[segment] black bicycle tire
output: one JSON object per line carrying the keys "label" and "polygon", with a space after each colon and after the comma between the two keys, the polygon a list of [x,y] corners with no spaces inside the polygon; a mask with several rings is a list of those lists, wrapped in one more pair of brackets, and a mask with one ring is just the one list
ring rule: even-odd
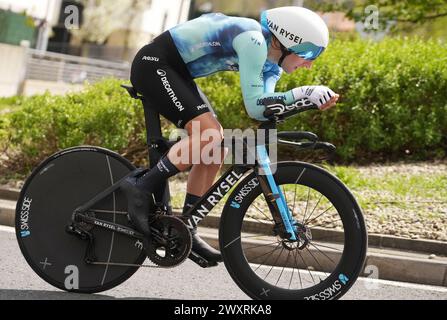
{"label": "black bicycle tire", "polygon": [[[255,176],[254,171],[241,181],[229,197],[223,211],[220,224],[219,233],[219,243],[226,268],[234,281],[248,296],[254,299],[317,299],[321,298],[320,293],[326,289],[325,285],[320,284],[313,287],[294,291],[289,297],[282,294],[274,294],[286,289],[277,290],[268,296],[262,296],[259,286],[260,282],[250,282],[250,267],[245,257],[238,248],[240,242],[236,240],[238,232],[240,234],[241,230],[231,230],[241,228],[241,224],[238,219],[242,220],[251,203],[261,191],[259,186],[251,191],[252,193],[245,196],[240,204],[239,208],[230,205],[235,202],[235,197]],[[341,290],[334,295],[329,297],[329,299],[337,299],[341,297],[350,289],[357,279],[361,272],[366,259],[366,254],[368,243],[365,223],[361,209],[354,197],[347,187],[335,176],[323,169],[312,164],[301,162],[281,162],[277,164],[277,171],[275,175],[276,180],[280,171],[286,168],[294,167],[295,169],[304,168],[309,172],[317,172],[324,177],[343,192],[347,201],[349,201],[356,213],[355,223],[358,228],[357,232],[358,242],[358,252],[355,253],[356,257],[352,259],[356,261],[355,265],[350,266],[349,272],[344,271],[349,277],[350,282],[343,286]],[[327,281],[330,283],[336,276],[336,269],[323,283]],[[262,288],[270,291],[278,288]]]}
{"label": "black bicycle tire", "polygon": [[[26,180],[20,194],[16,207],[16,216],[15,220],[16,236],[22,254],[29,265],[37,275],[50,284],[59,289],[75,293],[89,293],[87,294],[102,292],[110,289],[119,285],[131,277],[139,268],[137,267],[127,267],[127,271],[125,272],[119,277],[103,286],[92,288],[72,289],[68,290],[60,283],[55,281],[47,276],[30,256],[22,238],[20,235],[20,215],[21,207],[26,191],[36,175],[40,172],[54,160],[64,155],[71,154],[77,152],[84,152],[86,151],[102,153],[115,159],[127,168],[129,172],[135,170],[135,166],[130,162],[119,154],[104,148],[93,146],[77,146],[57,152],[40,163]],[[135,264],[142,264],[146,258],[146,254],[143,250],[141,254]]]}

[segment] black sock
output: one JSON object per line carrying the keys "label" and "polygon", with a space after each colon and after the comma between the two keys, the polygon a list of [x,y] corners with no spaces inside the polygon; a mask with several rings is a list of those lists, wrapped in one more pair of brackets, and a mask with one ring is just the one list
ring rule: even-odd
{"label": "black sock", "polygon": [[155,166],[138,179],[137,184],[138,187],[144,190],[148,193],[152,193],[161,183],[165,181],[170,177],[176,175],[179,171],[171,162],[166,155],[159,160],[156,166]]}
{"label": "black sock", "polygon": [[185,197],[184,207],[183,208],[183,213],[181,214],[185,215],[187,211],[197,203],[197,202],[201,197],[202,196],[198,196],[191,194],[187,193]]}

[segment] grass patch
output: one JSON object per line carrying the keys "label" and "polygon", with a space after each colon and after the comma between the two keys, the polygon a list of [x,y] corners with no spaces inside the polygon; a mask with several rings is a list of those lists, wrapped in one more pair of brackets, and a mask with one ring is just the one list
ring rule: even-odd
{"label": "grass patch", "polygon": [[447,202],[447,172],[442,171],[428,174],[423,173],[401,172],[385,173],[378,169],[377,174],[365,173],[361,170],[356,168],[339,166],[341,167],[326,166],[326,168],[344,182],[353,193],[364,209],[376,209],[381,205],[388,205],[404,209],[414,209],[415,204],[424,204],[427,209],[427,213],[422,215],[425,217],[430,216],[438,216],[438,213],[429,213],[430,203]]}
{"label": "grass patch", "polygon": [[[423,218],[433,219],[439,217],[442,213],[435,211],[431,211],[431,203],[447,202],[447,172],[441,171],[435,174],[403,172],[385,173],[380,170],[373,174],[368,173],[361,169],[355,167],[337,166],[326,166],[326,169],[339,178],[342,182],[346,184],[356,198],[360,205],[365,210],[375,210],[388,207],[398,208],[404,210],[418,210],[418,214]],[[292,200],[295,196],[298,201],[305,201],[308,195],[307,188],[301,187],[295,190],[295,186],[287,185],[282,188]],[[177,193],[172,195],[172,203],[174,208],[182,208],[185,194]],[[221,202],[224,204],[228,197],[228,193]],[[317,196],[311,193],[311,198]],[[385,221],[385,216],[379,219]]]}
{"label": "grass patch", "polygon": [[180,209],[181,210],[183,206],[184,202],[185,195],[177,193],[178,194],[175,194],[171,195],[171,206],[176,209]]}

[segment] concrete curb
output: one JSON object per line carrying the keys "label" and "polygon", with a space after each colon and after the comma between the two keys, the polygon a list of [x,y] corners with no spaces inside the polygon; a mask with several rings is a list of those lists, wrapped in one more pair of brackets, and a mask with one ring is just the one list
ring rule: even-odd
{"label": "concrete curb", "polygon": [[[425,253],[428,254],[447,255],[447,242],[431,240],[416,240],[376,234],[368,234],[368,246],[384,249],[391,249],[402,250]],[[343,242],[343,232],[321,228],[314,228],[312,231],[313,240],[323,239],[327,242]],[[211,228],[219,228],[220,217],[209,215],[200,224],[200,226]],[[263,226],[263,224],[255,221],[253,221],[253,226],[250,226],[250,230],[256,231],[256,233],[266,233],[270,231],[270,225]]]}
{"label": "concrete curb", "polygon": [[11,200],[18,201],[19,198],[20,190],[16,189],[5,188],[0,187],[0,199]]}
{"label": "concrete curb", "polygon": [[14,227],[15,225],[15,211],[16,201],[10,200],[1,200],[1,197],[0,199],[0,225],[2,225]]}

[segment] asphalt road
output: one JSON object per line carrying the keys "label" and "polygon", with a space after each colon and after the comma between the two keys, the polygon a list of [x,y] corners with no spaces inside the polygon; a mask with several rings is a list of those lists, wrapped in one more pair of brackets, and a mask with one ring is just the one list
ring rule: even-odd
{"label": "asphalt road", "polygon": [[[133,276],[124,283],[113,289],[96,295],[82,295],[63,292],[46,283],[38,276],[33,271],[22,256],[16,241],[14,229],[0,226],[0,299],[138,299],[166,299],[209,300],[243,300],[248,298],[234,283],[222,264],[215,268],[203,269],[188,260],[177,268],[167,269],[140,268]],[[361,278],[342,299],[381,300],[405,299],[420,300],[447,300],[447,288]]]}

